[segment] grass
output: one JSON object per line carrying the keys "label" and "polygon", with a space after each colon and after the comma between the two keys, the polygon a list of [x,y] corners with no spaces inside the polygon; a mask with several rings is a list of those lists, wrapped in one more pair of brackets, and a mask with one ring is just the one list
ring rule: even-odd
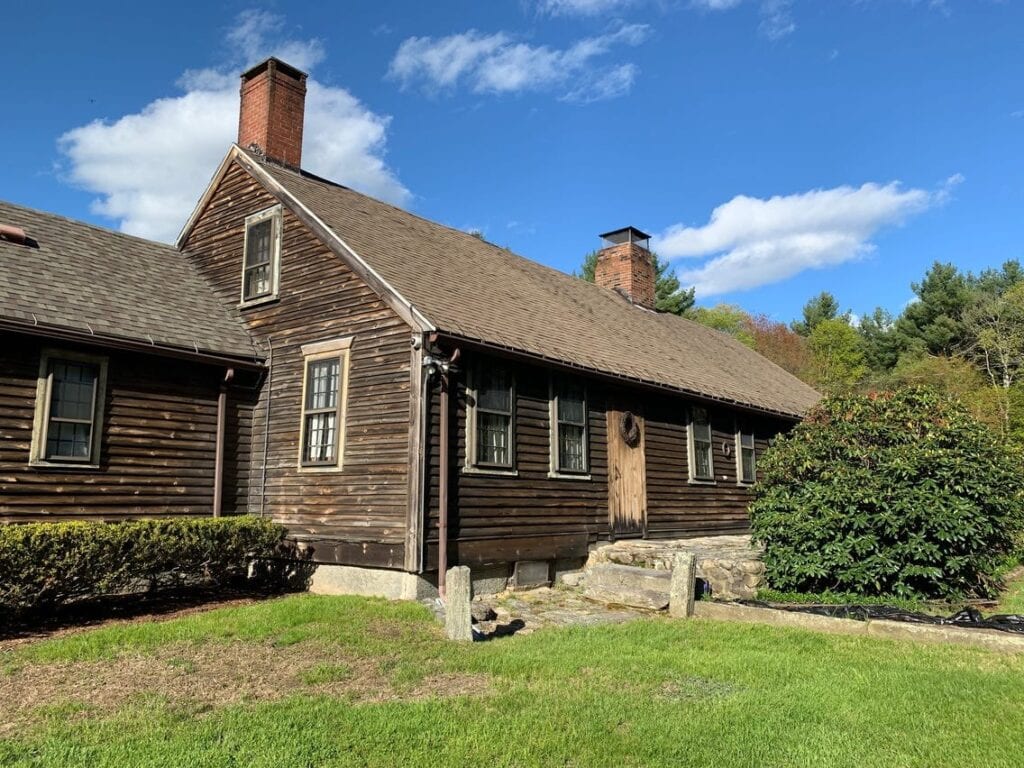
{"label": "grass", "polygon": [[952,605],[944,602],[909,599],[890,596],[870,596],[828,591],[817,593],[788,592],[764,588],[757,591],[757,599],[768,603],[785,603],[801,605],[814,604],[859,605],[884,605],[912,612],[949,614]]}
{"label": "grass", "polygon": [[3,718],[6,697],[0,695],[0,766],[389,766],[971,766],[1016,766],[1024,749],[1024,658],[965,648],[930,646],[754,626],[654,618],[620,625],[552,630],[469,646],[449,644],[421,606],[365,599],[295,596],[163,621],[118,624],[0,650],[0,693],[45,693],[32,707]]}
{"label": "grass", "polygon": [[1024,615],[1024,567],[1016,570],[1007,581],[998,606],[991,612],[995,613]]}

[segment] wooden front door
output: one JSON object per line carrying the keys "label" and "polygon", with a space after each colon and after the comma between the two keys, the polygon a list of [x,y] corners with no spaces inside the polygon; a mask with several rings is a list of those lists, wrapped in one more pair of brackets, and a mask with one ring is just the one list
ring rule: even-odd
{"label": "wooden front door", "polygon": [[644,535],[646,527],[646,476],[645,467],[644,420],[642,414],[621,409],[611,409],[607,412],[609,508],[611,534],[613,538],[619,538]]}

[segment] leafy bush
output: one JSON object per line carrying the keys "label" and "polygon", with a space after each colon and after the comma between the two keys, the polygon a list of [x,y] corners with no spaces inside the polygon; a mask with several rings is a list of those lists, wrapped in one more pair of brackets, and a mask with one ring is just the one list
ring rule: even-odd
{"label": "leafy bush", "polygon": [[758,465],[762,475],[751,509],[753,538],[766,546],[765,559],[768,582],[774,589],[817,592],[827,591],[905,597],[950,597],[992,594],[997,585],[994,577],[1022,529],[1022,497],[1024,493],[1020,457],[1006,448],[960,405],[928,389],[916,388],[891,393],[826,398],[788,435],[779,437]]}
{"label": "leafy bush", "polygon": [[253,517],[129,521],[116,523],[80,522],[15,524],[0,527],[0,608],[17,612],[59,604],[84,597],[95,597],[132,591],[191,586],[229,585],[245,579],[252,560],[280,554],[285,532],[281,526]]}

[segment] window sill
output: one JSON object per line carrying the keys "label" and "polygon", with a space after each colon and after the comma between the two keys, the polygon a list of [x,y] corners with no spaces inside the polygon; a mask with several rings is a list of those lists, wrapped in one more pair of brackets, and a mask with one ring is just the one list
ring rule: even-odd
{"label": "window sill", "polygon": [[688,484],[691,485],[713,486],[717,485],[717,481],[713,479],[694,479],[692,478],[688,480]]}
{"label": "window sill", "polygon": [[241,301],[236,307],[241,310],[253,308],[278,302],[280,299],[279,295],[275,294],[246,301]]}
{"label": "window sill", "polygon": [[89,464],[69,462],[37,461],[30,461],[28,466],[32,469],[51,471],[54,470],[59,470],[71,472],[84,471],[99,471],[103,468],[98,464],[89,463]]}
{"label": "window sill", "polygon": [[590,481],[592,478],[589,473],[583,474],[562,473],[554,471],[549,471],[547,476],[551,479],[569,480],[586,481]]}
{"label": "window sill", "polygon": [[737,481],[737,486],[741,487],[750,488],[756,485],[756,481]]}
{"label": "window sill", "polygon": [[461,474],[472,475],[482,475],[508,477],[519,477],[518,470],[505,470],[496,468],[492,468],[468,466],[461,467]]}
{"label": "window sill", "polygon": [[344,468],[343,465],[333,466],[318,466],[314,465],[308,466],[300,466],[297,469],[298,472],[304,474],[329,474],[342,472]]}

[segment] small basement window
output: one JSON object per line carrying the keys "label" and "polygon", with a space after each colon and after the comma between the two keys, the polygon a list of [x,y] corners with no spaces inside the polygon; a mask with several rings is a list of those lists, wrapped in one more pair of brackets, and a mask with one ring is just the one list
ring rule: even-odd
{"label": "small basement window", "polygon": [[689,459],[689,474],[691,482],[714,482],[714,475],[712,433],[708,412],[705,408],[693,407],[690,411],[690,417],[688,427]]}
{"label": "small basement window", "polygon": [[60,464],[95,466],[99,465],[100,439],[102,426],[107,366],[107,358],[71,352],[43,350],[38,381],[33,436],[30,451],[30,463],[39,465]]}
{"label": "small basement window", "polygon": [[737,469],[738,482],[742,484],[753,484],[756,480],[756,461],[755,438],[753,433],[738,429],[736,435]]}
{"label": "small basement window", "polygon": [[242,304],[259,303],[277,298],[279,281],[282,221],[282,209],[279,205],[246,218],[242,282]]}
{"label": "small basement window", "polygon": [[494,367],[480,368],[474,371],[474,379],[472,383],[470,405],[470,415],[472,455],[470,461],[471,466],[487,469],[510,470],[514,469],[514,388],[511,376],[505,369]]}
{"label": "small basement window", "polygon": [[585,390],[582,385],[568,381],[555,379],[552,383],[551,419],[552,429],[551,443],[552,455],[552,473],[564,475],[585,475],[588,471],[588,413]]}
{"label": "small basement window", "polygon": [[305,469],[340,469],[343,462],[349,352],[352,338],[342,339],[303,346],[304,364],[299,466]]}

